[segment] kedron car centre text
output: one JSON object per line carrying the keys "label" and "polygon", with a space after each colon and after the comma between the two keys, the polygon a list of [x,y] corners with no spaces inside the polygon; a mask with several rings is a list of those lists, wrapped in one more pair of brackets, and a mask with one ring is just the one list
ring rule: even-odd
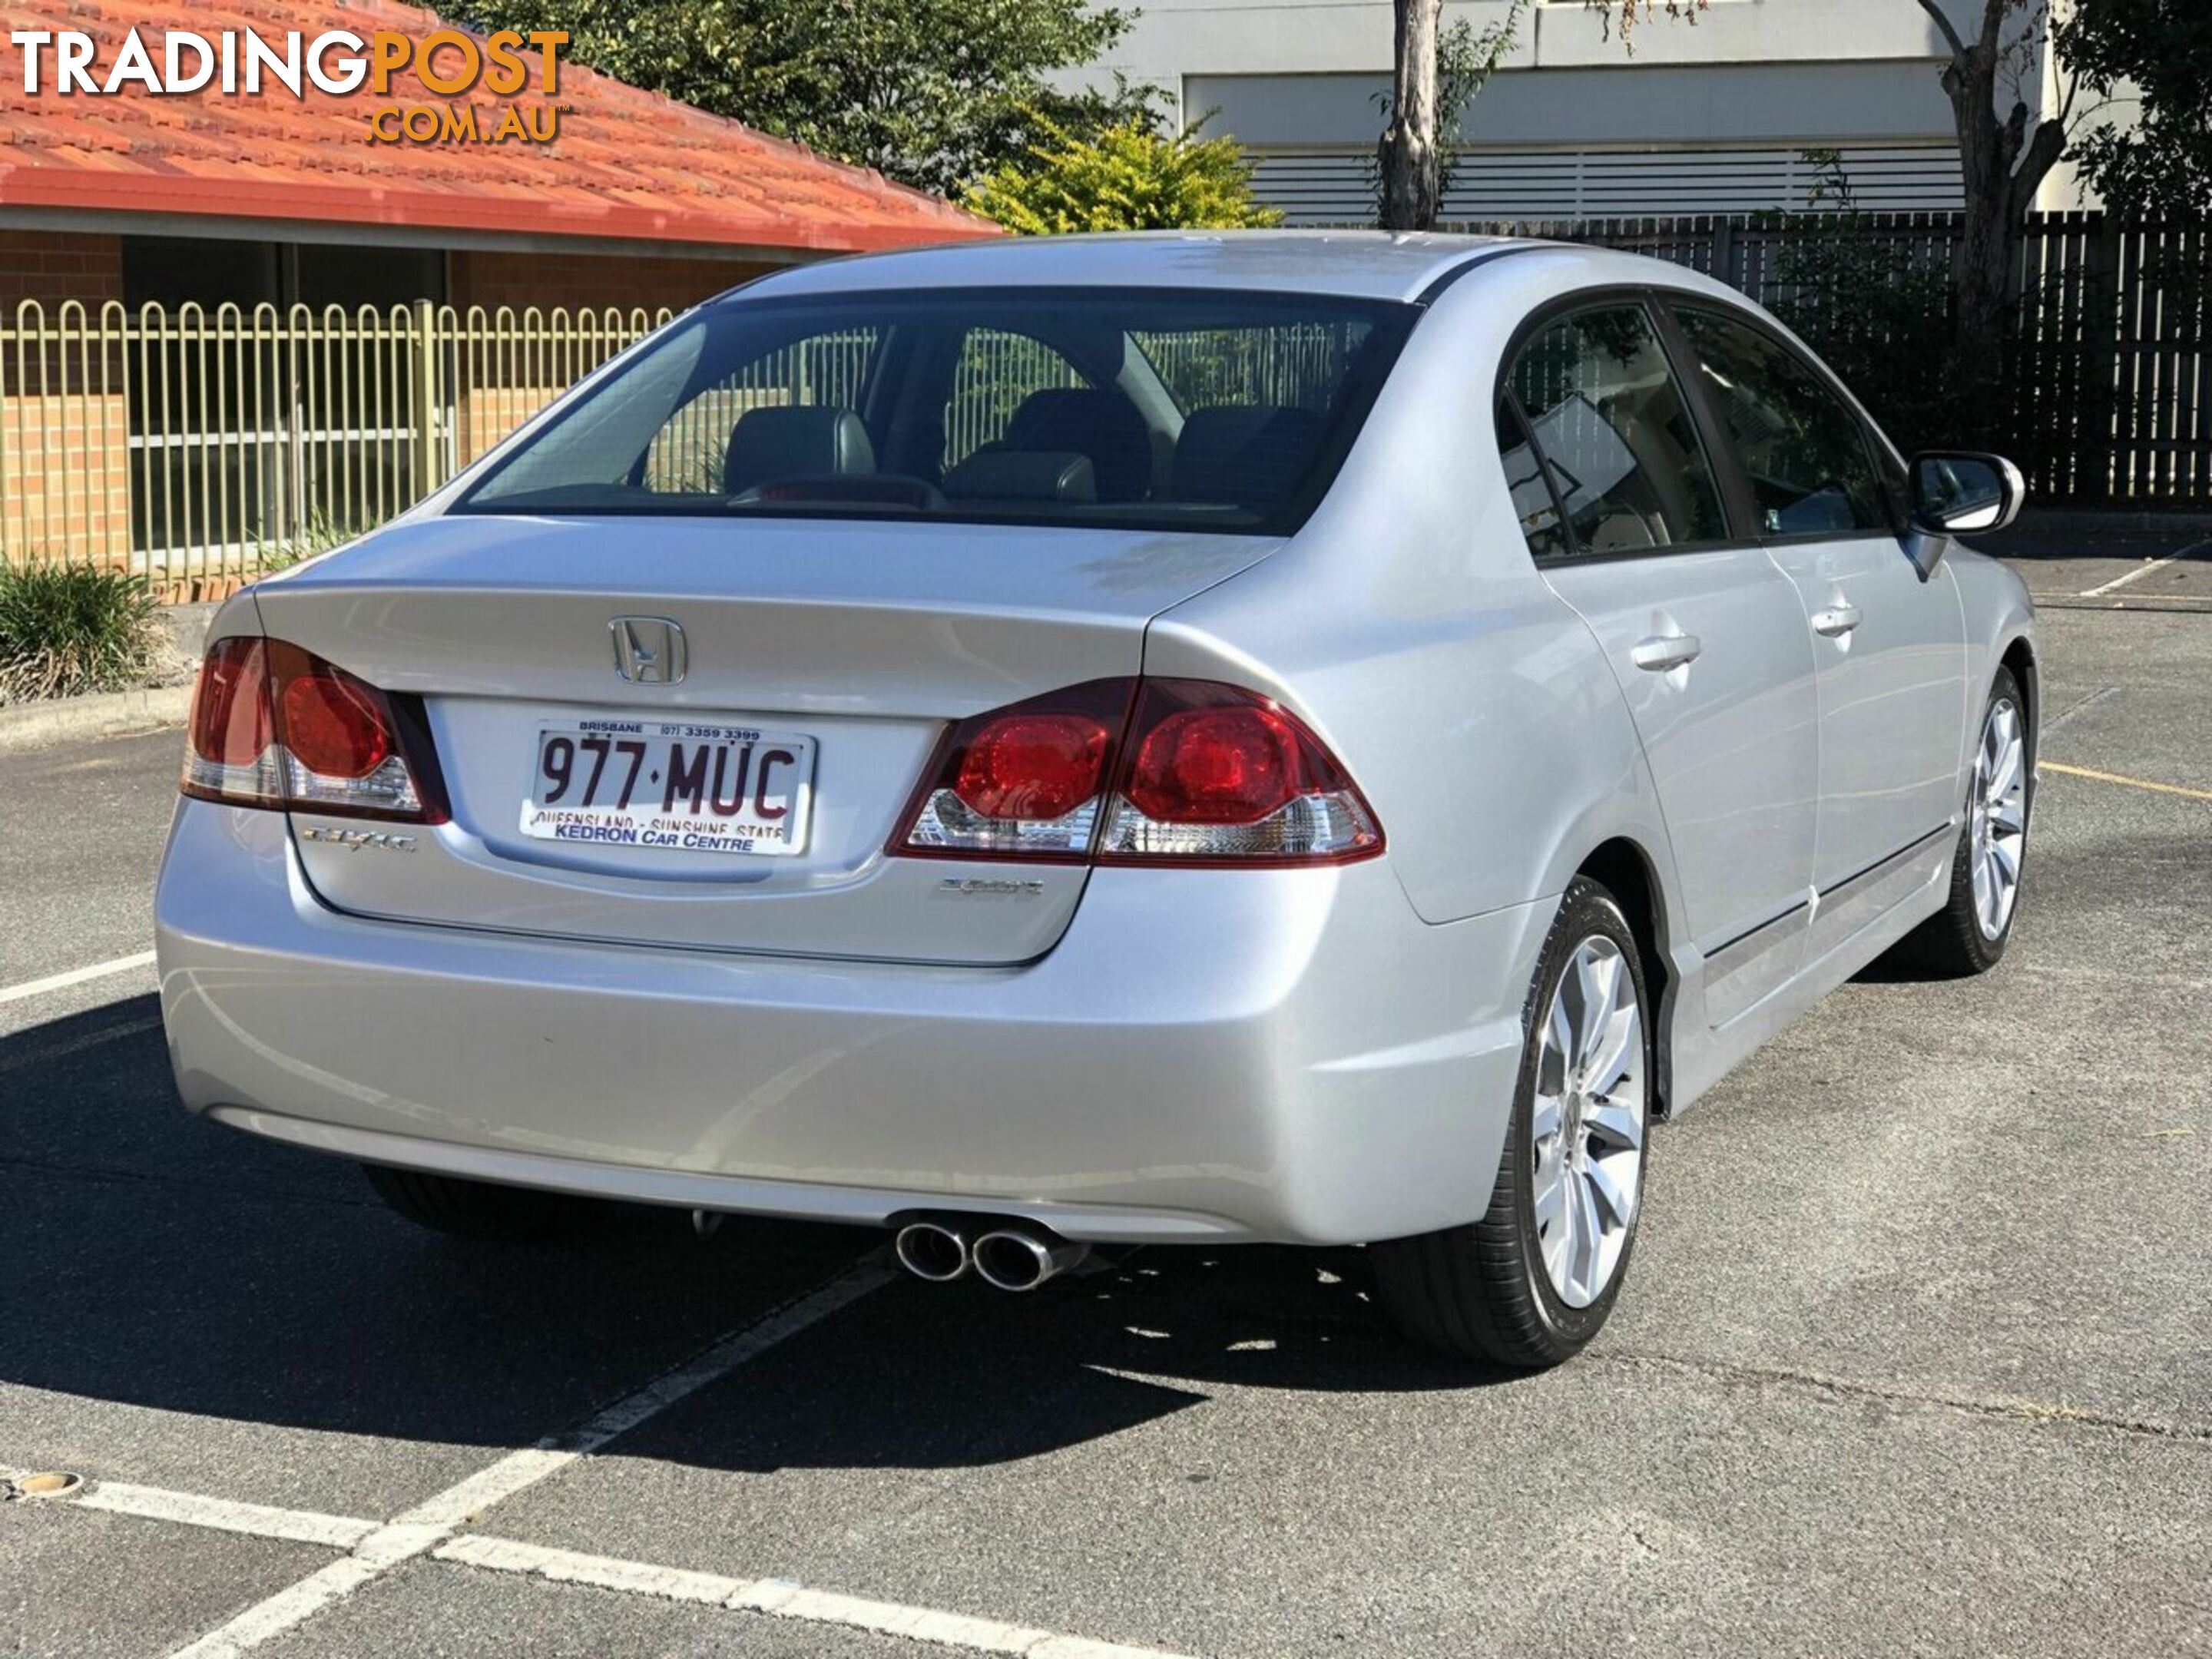
{"label": "kedron car centre text", "polygon": [[417,35],[398,31],[328,30],[309,36],[298,30],[267,37],[250,28],[206,33],[170,29],[149,40],[134,26],[103,62],[100,40],[82,31],[19,27],[7,37],[21,55],[21,86],[26,95],[104,96],[131,92],[174,96],[216,91],[226,95],[306,97],[309,88],[335,96],[391,97],[394,76],[405,75],[443,102],[381,105],[367,114],[368,136],[374,142],[549,143],[557,137],[559,108],[550,101],[482,106],[467,97],[479,88],[505,100],[531,87],[531,58],[539,63],[536,93],[545,100],[558,94],[558,50],[570,40],[567,31],[501,31],[481,37],[448,27]]}

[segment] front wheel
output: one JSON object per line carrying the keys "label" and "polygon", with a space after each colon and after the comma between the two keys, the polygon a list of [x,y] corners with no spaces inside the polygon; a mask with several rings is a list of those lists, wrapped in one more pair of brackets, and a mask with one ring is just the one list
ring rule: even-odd
{"label": "front wheel", "polygon": [[1486,1214],[1477,1222],[1373,1246],[1370,1254],[1385,1305],[1410,1335],[1459,1357],[1520,1369],[1548,1368],[1574,1355],[1598,1332],[1611,1311],[1628,1263],[1642,1202],[1654,1027],[1635,939],[1616,901],[1602,885],[1579,877],[1569,886],[1542,952],[1524,1014],[1525,1048],[1507,1139]]}
{"label": "front wheel", "polygon": [[1900,942],[1899,955],[1942,977],[1961,977],[1985,972],[2002,958],[2017,915],[2032,799],[2033,754],[2021,688],[2009,669],[1998,670],[1988,700],[1966,801],[1966,820],[1957,843],[1946,907]]}

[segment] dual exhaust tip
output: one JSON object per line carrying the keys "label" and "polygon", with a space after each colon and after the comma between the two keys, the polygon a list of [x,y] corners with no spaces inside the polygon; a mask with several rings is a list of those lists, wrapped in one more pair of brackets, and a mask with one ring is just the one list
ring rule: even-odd
{"label": "dual exhaust tip", "polygon": [[958,1279],[972,1268],[979,1277],[995,1288],[1012,1292],[1030,1291],[1081,1262],[1089,1255],[1089,1245],[1069,1241],[1033,1223],[944,1217],[921,1218],[899,1227],[893,1245],[899,1264],[917,1278],[940,1284]]}

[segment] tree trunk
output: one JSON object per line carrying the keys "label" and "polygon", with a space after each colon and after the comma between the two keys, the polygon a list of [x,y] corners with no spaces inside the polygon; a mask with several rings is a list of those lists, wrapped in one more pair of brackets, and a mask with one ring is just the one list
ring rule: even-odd
{"label": "tree trunk", "polygon": [[[2018,264],[2028,216],[2042,183],[2063,153],[2068,137],[2064,111],[2054,118],[2039,109],[2031,111],[2007,73],[2019,46],[2006,40],[2007,27],[2043,28],[2042,50],[2050,51],[2047,11],[2038,15],[2030,0],[1984,0],[1978,28],[1969,37],[1947,21],[1939,0],[1919,0],[1953,50],[1942,82],[1954,112],[1964,188],[1963,225],[1954,269],[1956,317],[1953,357],[1948,371],[1955,408],[1972,431],[1957,434],[1988,440],[1998,434],[2007,418],[2001,403],[2007,386]],[[2000,104],[2001,82],[2010,106]]]}
{"label": "tree trunk", "polygon": [[1425,230],[1435,225],[1440,205],[1441,161],[1437,140],[1437,57],[1441,0],[1395,0],[1395,59],[1390,121],[1380,138],[1378,157],[1382,186],[1381,228],[1389,230]]}
{"label": "tree trunk", "polygon": [[2010,337],[2013,276],[2023,228],[2014,199],[2013,157],[1992,109],[1994,64],[1977,53],[1946,71],[1943,82],[1954,104],[1964,190],[1963,222],[1954,263],[1955,331],[1950,373],[1960,410],[1978,425],[1995,423]]}

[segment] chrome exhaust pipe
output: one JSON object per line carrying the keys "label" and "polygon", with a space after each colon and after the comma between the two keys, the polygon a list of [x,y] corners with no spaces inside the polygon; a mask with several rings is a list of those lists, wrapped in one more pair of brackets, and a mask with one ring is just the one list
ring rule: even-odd
{"label": "chrome exhaust pipe", "polygon": [[972,1258],[969,1237],[963,1224],[950,1220],[926,1218],[912,1221],[898,1230],[894,1241],[895,1255],[901,1266],[915,1277],[930,1282],[945,1283],[958,1279],[969,1270]]}
{"label": "chrome exhaust pipe", "polygon": [[1066,1240],[1033,1224],[999,1227],[975,1241],[972,1252],[973,1265],[980,1277],[997,1289],[1014,1292],[1032,1291],[1054,1277],[1079,1264],[1090,1254],[1090,1245]]}

